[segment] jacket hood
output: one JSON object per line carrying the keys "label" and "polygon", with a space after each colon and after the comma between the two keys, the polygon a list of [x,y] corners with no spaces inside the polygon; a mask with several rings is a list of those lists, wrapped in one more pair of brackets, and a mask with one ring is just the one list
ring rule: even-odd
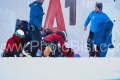
{"label": "jacket hood", "polygon": [[33,3],[29,4],[29,7],[31,7],[35,5],[39,6],[40,8],[42,5],[42,3],[35,1]]}

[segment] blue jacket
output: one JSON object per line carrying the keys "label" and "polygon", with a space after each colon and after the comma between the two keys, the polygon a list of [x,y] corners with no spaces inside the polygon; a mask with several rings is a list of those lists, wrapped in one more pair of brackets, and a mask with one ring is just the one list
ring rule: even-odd
{"label": "blue jacket", "polygon": [[97,26],[99,22],[102,22],[110,19],[109,18],[105,13],[101,12],[103,11],[97,13],[94,11],[92,11],[87,18],[84,24],[85,27],[86,25],[86,28],[91,20],[90,30],[94,33],[97,29]]}
{"label": "blue jacket", "polygon": [[99,46],[104,43],[107,45],[111,44],[112,40],[112,34],[113,22],[111,20],[104,22],[100,22],[98,25],[96,32],[95,31],[94,35],[92,39],[92,43],[99,45]]}
{"label": "blue jacket", "polygon": [[42,4],[38,2],[34,1],[36,2],[34,2],[28,6],[31,8],[30,13],[30,18],[29,25],[36,26],[39,28],[43,27],[42,26],[43,10],[42,5]]}
{"label": "blue jacket", "polygon": [[102,50],[100,54],[100,57],[105,57],[108,50],[108,48],[114,48],[113,44],[112,43],[112,36],[113,22],[111,20],[107,20],[109,21],[103,22],[98,23],[97,31],[95,32],[92,40],[91,43],[101,46],[101,50]]}

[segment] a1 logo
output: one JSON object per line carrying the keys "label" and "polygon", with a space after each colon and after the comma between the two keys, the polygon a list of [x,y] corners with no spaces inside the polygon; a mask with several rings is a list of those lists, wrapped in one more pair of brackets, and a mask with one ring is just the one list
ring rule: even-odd
{"label": "a1 logo", "polygon": [[[44,29],[49,28],[53,30],[54,31],[58,31],[56,30],[62,31],[66,31],[65,23],[64,19],[61,5],[60,0],[50,0],[50,1],[47,14],[45,22]],[[65,6],[66,8],[70,7],[70,25],[76,25],[76,0],[65,0]],[[55,27],[53,27],[54,21],[56,17],[57,26]]]}

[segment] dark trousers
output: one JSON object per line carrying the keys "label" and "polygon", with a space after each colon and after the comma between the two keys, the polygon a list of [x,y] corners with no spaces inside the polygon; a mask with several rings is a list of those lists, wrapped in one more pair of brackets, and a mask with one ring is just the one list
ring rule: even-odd
{"label": "dark trousers", "polygon": [[95,44],[91,44],[91,41],[94,35],[95,34],[91,31],[90,30],[89,35],[87,41],[87,48],[89,52],[89,55],[92,57],[96,56],[94,55],[96,54],[97,58],[98,57],[100,56],[100,46],[97,45],[96,50],[97,48],[97,53],[96,53],[95,53],[94,45]]}
{"label": "dark trousers", "polygon": [[31,42],[31,38],[23,38],[21,41],[22,47],[23,49],[30,40]]}
{"label": "dark trousers", "polygon": [[56,45],[54,46],[57,48],[52,48],[53,52],[50,52],[52,53],[48,56],[53,57],[61,57],[62,55],[62,49],[60,48]]}
{"label": "dark trousers", "polygon": [[38,48],[41,48],[41,39],[42,41],[41,30],[40,32],[39,28],[36,27],[35,26],[33,30],[30,26],[29,31],[30,31],[32,40],[31,40],[30,44],[27,45],[24,50],[29,53],[30,53],[32,57],[36,57],[36,54],[38,50]]}

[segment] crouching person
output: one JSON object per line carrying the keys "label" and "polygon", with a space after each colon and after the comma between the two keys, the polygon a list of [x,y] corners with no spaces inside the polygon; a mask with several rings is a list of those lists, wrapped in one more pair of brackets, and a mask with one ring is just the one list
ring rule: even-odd
{"label": "crouching person", "polygon": [[24,38],[24,32],[22,30],[18,29],[13,35],[10,39],[8,39],[6,46],[6,47],[3,54],[2,53],[2,57],[16,57],[14,56],[19,57],[23,57],[22,53],[21,55],[22,50],[21,39]]}
{"label": "crouching person", "polygon": [[20,29],[24,32],[25,36],[25,37],[21,39],[21,41],[22,47],[26,46],[26,44],[32,40],[31,37],[31,35],[28,29],[28,22],[26,20],[22,20],[18,19],[16,21],[15,32],[19,29]]}
{"label": "crouching person", "polygon": [[[72,49],[69,48],[69,49],[66,48],[65,43],[67,40],[67,36],[66,32],[62,31],[57,31],[57,32],[50,34],[45,37],[44,36],[43,43],[48,45],[44,45],[42,46],[43,50],[42,48],[43,54],[43,55],[47,57],[47,56],[52,57],[73,57],[74,56],[74,52],[73,54]],[[49,30],[48,32],[50,32]]]}

